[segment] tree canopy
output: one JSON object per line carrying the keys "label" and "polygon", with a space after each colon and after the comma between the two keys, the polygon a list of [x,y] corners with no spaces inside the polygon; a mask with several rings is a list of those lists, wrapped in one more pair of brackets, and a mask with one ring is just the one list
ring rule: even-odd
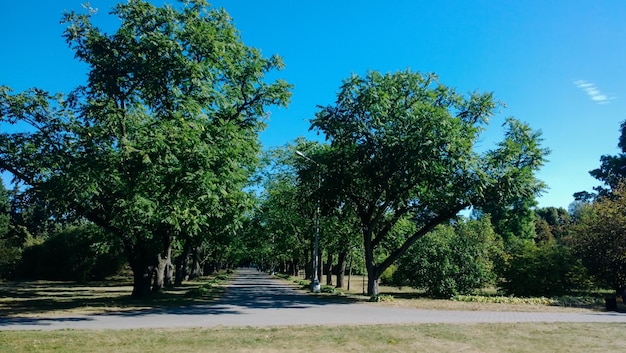
{"label": "tree canopy", "polygon": [[89,66],[88,82],[67,94],[51,94],[38,87],[16,95],[7,87],[0,88],[0,116],[3,123],[26,124],[30,127],[22,132],[0,134],[0,170],[10,172],[28,187],[28,192],[39,195],[52,205],[58,214],[83,217],[121,238],[135,277],[134,296],[147,295],[152,274],[160,259],[168,259],[171,244],[182,237],[199,237],[208,231],[211,224],[227,217],[245,205],[243,189],[257,162],[259,148],[258,133],[263,128],[267,105],[286,105],[290,95],[290,85],[282,81],[266,82],[264,74],[282,68],[282,60],[276,56],[264,58],[257,49],[244,46],[226,11],[211,8],[204,0],[185,1],[179,9],[168,5],[158,8],[144,0],[132,0],[116,5],[111,14],[120,18],[121,24],[114,34],[103,33],[92,24],[93,11],[66,14],[63,21],[67,26],[64,37],[78,59]]}
{"label": "tree canopy", "polygon": [[[354,75],[343,82],[334,105],[321,107],[312,122],[312,128],[324,134],[332,146],[324,160],[324,193],[337,204],[351,203],[359,218],[365,253],[368,276],[368,294],[377,294],[377,280],[384,270],[420,238],[442,223],[454,218],[458,212],[469,207],[480,207],[490,203],[505,202],[538,194],[544,185],[534,178],[534,172],[544,163],[547,150],[540,147],[540,134],[531,130],[528,126],[512,118],[507,119],[505,139],[492,150],[480,153],[474,149],[489,119],[499,106],[490,93],[472,93],[466,97],[439,83],[436,77],[407,71],[386,74],[371,72],[363,77]],[[404,236],[382,261],[376,262],[374,252],[389,236],[396,222],[408,216],[415,224],[415,230]]]}

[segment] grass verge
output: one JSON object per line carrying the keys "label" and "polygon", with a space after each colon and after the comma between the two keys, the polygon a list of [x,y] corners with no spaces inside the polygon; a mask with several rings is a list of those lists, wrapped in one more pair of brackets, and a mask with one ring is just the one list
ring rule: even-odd
{"label": "grass verge", "polygon": [[[353,276],[351,290],[343,289],[337,289],[331,286],[323,285],[321,293],[315,295],[335,297],[344,300],[363,302],[372,302],[378,305],[419,309],[452,310],[532,312],[574,312],[605,311],[605,305],[604,298],[608,293],[596,293],[573,296],[566,296],[554,298],[521,298],[506,296],[498,296],[495,291],[486,291],[480,295],[456,296],[449,299],[435,299],[427,297],[423,292],[407,287],[400,288],[381,285],[379,296],[368,296],[363,293],[367,279],[360,276]],[[309,292],[310,282],[300,277],[293,277],[285,275],[275,275],[280,279],[295,286],[299,290]],[[619,300],[617,304],[619,312],[626,312],[626,305]]]}
{"label": "grass verge", "polygon": [[228,275],[220,273],[216,275],[204,277],[197,280],[185,282],[182,286],[167,289],[146,299],[136,299],[131,297],[132,289],[132,280],[127,278],[119,278],[102,282],[95,282],[86,284],[78,284],[71,282],[43,281],[5,282],[0,283],[0,316],[11,317],[17,316],[24,317],[51,317],[70,314],[93,314],[122,311],[175,307],[207,302],[220,297],[223,292],[228,279]]}
{"label": "grass verge", "polygon": [[31,352],[81,352],[85,353],[108,352],[247,352],[310,352],[314,351],[337,352],[524,352],[615,352],[626,350],[626,342],[623,338],[623,325],[614,324],[560,323],[524,323],[520,324],[444,324],[365,326],[262,328],[162,329],[106,331],[0,331],[0,351],[16,353]]}

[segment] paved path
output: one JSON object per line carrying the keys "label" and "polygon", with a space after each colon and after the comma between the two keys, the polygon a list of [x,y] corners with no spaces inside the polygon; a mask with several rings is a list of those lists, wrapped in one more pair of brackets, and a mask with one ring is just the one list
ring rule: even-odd
{"label": "paved path", "polygon": [[48,330],[71,329],[117,329],[175,327],[255,326],[263,327],[293,325],[343,325],[384,324],[435,323],[503,323],[526,322],[615,322],[626,323],[626,314],[598,312],[582,313],[545,313],[421,310],[342,302],[302,294],[283,283],[253,269],[242,269],[237,272],[223,297],[218,301],[211,304],[169,309],[155,309],[93,315],[78,315],[56,318],[0,318],[0,330]]}

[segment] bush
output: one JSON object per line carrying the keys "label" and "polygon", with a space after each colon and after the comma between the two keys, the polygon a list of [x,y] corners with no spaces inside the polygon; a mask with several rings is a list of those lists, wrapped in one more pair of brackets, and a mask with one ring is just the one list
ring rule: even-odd
{"label": "bush", "polygon": [[22,248],[15,246],[9,241],[5,239],[0,239],[0,280],[3,279],[12,278],[15,272],[18,267],[21,257],[22,253]]}
{"label": "bush", "polygon": [[467,294],[495,280],[493,260],[501,255],[502,243],[500,238],[494,233],[489,219],[486,217],[480,220],[474,220],[462,221],[453,226],[449,225],[440,226],[422,238],[399,260],[398,267],[393,277],[394,284],[398,286],[407,286],[425,290],[428,295],[436,297],[449,298],[458,294]]}
{"label": "bush", "polygon": [[108,237],[97,227],[93,225],[69,226],[68,227],[52,234],[43,243],[30,245],[24,248],[18,272],[21,278],[56,280],[70,280],[83,282],[89,280],[101,280],[110,275],[116,274],[125,262],[124,258],[120,251],[121,247],[107,241]]}
{"label": "bush", "polygon": [[499,287],[508,295],[531,297],[540,296],[562,296],[574,290],[588,288],[590,284],[589,276],[581,262],[574,257],[569,248],[552,242],[539,245],[532,243],[520,244],[506,257]]}
{"label": "bush", "polygon": [[196,298],[209,296],[211,294],[212,288],[212,284],[208,283],[203,284],[198,287],[194,288],[193,288],[187,291],[186,294],[187,297]]}
{"label": "bush", "polygon": [[395,301],[395,298],[391,295],[379,294],[370,297],[369,302],[391,302]]}
{"label": "bush", "polygon": [[336,294],[340,292],[335,288],[336,287],[326,285],[322,285],[320,288],[320,291],[323,293]]}
{"label": "bush", "polygon": [[385,285],[393,285],[394,281],[393,276],[397,269],[397,265],[391,265],[382,273],[379,279],[380,280],[380,284]]}

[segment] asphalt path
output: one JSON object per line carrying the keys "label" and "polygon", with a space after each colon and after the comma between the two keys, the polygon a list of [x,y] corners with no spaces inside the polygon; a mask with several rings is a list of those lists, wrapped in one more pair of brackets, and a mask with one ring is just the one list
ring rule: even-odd
{"label": "asphalt path", "polygon": [[295,290],[287,284],[253,269],[239,269],[234,275],[224,295],[218,301],[203,305],[197,305],[177,308],[141,310],[89,315],[72,315],[50,318],[6,317],[0,318],[0,330],[50,330],[73,329],[83,330],[158,328],[208,327],[240,327],[245,326],[262,327],[316,325],[416,324],[423,323],[509,323],[532,322],[603,322],[626,323],[626,314],[605,312],[569,313],[462,311],[425,310],[389,307],[375,304],[357,303],[308,295]]}

